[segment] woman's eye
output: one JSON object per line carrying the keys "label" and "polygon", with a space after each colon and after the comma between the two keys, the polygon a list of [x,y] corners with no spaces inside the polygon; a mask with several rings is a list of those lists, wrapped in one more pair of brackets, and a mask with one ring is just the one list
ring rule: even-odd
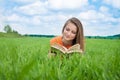
{"label": "woman's eye", "polygon": [[71,32],[74,34],[76,34],[76,32],[74,31]]}
{"label": "woman's eye", "polygon": [[70,29],[68,28],[66,28],[66,31],[70,31]]}

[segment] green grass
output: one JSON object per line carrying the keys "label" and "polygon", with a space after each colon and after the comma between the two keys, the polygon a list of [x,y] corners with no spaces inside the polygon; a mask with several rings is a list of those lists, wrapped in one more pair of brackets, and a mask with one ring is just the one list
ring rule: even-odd
{"label": "green grass", "polygon": [[47,55],[48,53],[49,47],[50,49],[49,42],[50,38],[0,38],[0,80],[119,80],[120,78],[120,49],[119,51],[120,44],[120,40],[100,39],[87,39],[85,43],[86,43],[86,46],[85,53],[83,56],[76,54],[75,54],[68,59],[63,59],[61,60],[58,55],[54,58],[48,59]]}
{"label": "green grass", "polygon": [[22,35],[15,33],[10,32],[12,33],[8,33],[0,32],[0,38],[6,37],[10,38],[23,37]]}

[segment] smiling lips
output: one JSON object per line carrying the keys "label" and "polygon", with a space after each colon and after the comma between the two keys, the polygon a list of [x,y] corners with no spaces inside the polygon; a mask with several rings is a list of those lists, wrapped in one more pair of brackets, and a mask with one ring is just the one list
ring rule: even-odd
{"label": "smiling lips", "polygon": [[69,35],[65,35],[65,36],[68,40],[70,37]]}

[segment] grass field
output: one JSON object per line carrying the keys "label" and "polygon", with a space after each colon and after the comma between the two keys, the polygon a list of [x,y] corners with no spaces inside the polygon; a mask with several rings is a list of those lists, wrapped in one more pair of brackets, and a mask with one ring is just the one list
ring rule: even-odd
{"label": "grass field", "polygon": [[49,43],[50,38],[0,38],[0,80],[120,80],[120,40],[118,40],[112,39],[114,40],[106,39],[86,39],[85,44],[86,42],[85,54],[81,56],[82,55],[75,54],[68,59],[65,59],[61,60],[58,55],[54,58],[50,59],[49,60],[47,56],[49,48],[50,48]]}

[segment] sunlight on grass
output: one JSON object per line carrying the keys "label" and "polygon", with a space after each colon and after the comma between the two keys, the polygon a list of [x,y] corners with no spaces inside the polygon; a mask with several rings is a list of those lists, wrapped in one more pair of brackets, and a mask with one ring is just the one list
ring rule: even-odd
{"label": "sunlight on grass", "polygon": [[65,59],[61,59],[60,56],[56,56],[55,58],[48,59],[47,56],[49,48],[49,42],[50,38],[0,38],[0,80],[32,80],[34,79],[39,80],[43,79],[41,80],[119,80],[120,78],[120,54],[119,48],[120,42],[120,40],[100,39],[87,39],[86,42],[86,50],[85,54],[81,56],[82,55],[75,54],[71,56],[70,57],[69,59],[63,58]]}

